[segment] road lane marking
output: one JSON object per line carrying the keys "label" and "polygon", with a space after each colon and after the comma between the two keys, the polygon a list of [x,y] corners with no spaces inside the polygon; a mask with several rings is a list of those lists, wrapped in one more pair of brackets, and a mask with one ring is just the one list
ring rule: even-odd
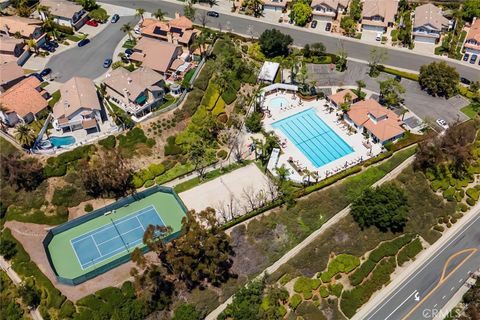
{"label": "road lane marking", "polygon": [[[420,273],[441,254],[450,247],[444,246],[436,250],[440,250],[434,255],[427,259],[427,262],[420,268],[412,273],[414,276],[410,278],[397,288],[395,292],[374,311],[366,320],[370,320],[377,313],[397,295],[406,286],[416,277],[416,275]],[[449,242],[452,243],[464,233],[469,229],[480,219],[480,215],[472,220],[465,224],[464,229],[453,237]]]}
{"label": "road lane marking", "polygon": [[460,283],[464,280],[462,279],[460,279],[459,282]]}
{"label": "road lane marking", "polygon": [[418,294],[418,292],[419,291],[415,290],[400,304],[384,319],[386,320],[393,314],[404,304],[414,295],[415,295],[415,299],[417,302],[416,298]]}
{"label": "road lane marking", "polygon": [[453,291],[455,288],[456,287],[452,287],[450,291]]}
{"label": "road lane marking", "polygon": [[[413,308],[401,319],[403,320],[407,319],[426,299],[427,299],[439,288],[440,288],[443,283],[452,275],[471,257],[479,250],[476,248],[469,248],[467,249],[461,250],[450,256],[445,263],[443,268],[442,275],[439,281],[435,287]],[[470,254],[459,262],[459,264],[451,271],[446,275],[445,274],[449,263],[456,257],[461,254],[470,251]],[[442,299],[446,298],[444,296]]]}
{"label": "road lane marking", "polygon": [[447,297],[445,296],[443,296],[442,299],[443,300]]}
{"label": "road lane marking", "polygon": [[434,307],[435,308],[439,305],[437,304],[435,304]]}

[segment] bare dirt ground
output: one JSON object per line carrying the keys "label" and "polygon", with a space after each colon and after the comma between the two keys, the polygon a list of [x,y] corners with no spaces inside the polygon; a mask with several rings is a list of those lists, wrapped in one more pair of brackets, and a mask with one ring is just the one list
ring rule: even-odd
{"label": "bare dirt ground", "polygon": [[60,290],[68,299],[74,302],[83,297],[106,287],[113,286],[119,286],[127,280],[131,279],[130,272],[131,268],[136,265],[132,262],[126,263],[95,278],[85,282],[76,286],[65,285],[58,282],[49,264],[42,242],[51,226],[27,223],[23,223],[15,221],[8,221],[4,224],[12,231],[13,236],[21,243],[29,255],[31,259],[50,280],[56,288]]}

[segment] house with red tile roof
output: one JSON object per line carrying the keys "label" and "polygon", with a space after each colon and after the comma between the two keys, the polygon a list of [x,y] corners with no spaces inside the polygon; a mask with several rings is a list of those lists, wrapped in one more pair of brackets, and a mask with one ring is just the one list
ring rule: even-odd
{"label": "house with red tile roof", "polygon": [[345,114],[344,119],[350,126],[358,130],[368,133],[374,142],[378,142],[384,144],[388,142],[392,142],[402,137],[405,131],[402,126],[402,121],[393,111],[381,105],[375,99],[368,99],[364,101],[360,101],[352,105],[351,106],[349,111]]}
{"label": "house with red tile roof", "polygon": [[357,95],[352,91],[349,89],[345,89],[347,90],[341,90],[334,94],[328,96],[327,99],[333,106],[337,108],[341,108],[341,105],[346,102],[354,103],[358,101],[359,100]]}
{"label": "house with red tile roof", "polygon": [[25,74],[23,69],[14,61],[0,64],[0,93],[7,90],[25,78]]}
{"label": "house with red tile roof", "polygon": [[19,65],[23,65],[30,55],[31,54],[23,39],[18,39],[13,37],[9,37],[5,36],[6,37],[0,37],[0,64],[10,62],[15,62]]}
{"label": "house with red tile roof", "polygon": [[475,17],[468,33],[467,34],[464,44],[464,49],[465,53],[474,54],[480,54],[480,18],[476,18]]}
{"label": "house with red tile roof", "polygon": [[41,82],[35,77],[27,77],[0,95],[0,103],[5,109],[5,111],[0,112],[0,115],[5,123],[11,126],[13,126],[20,122],[21,123],[29,123],[36,119],[43,111],[47,110],[48,104],[47,99],[50,94],[41,88]]}
{"label": "house with red tile roof", "polygon": [[140,26],[140,31],[142,36],[152,38],[187,47],[191,45],[197,32],[194,30],[192,21],[187,18],[176,13],[175,18],[169,21],[162,21],[147,18],[143,20]]}
{"label": "house with red tile roof", "polygon": [[37,42],[37,46],[41,46],[46,40],[46,33],[43,32],[42,25],[43,24],[41,20],[22,17],[16,16],[0,16],[0,34],[4,37],[12,37],[15,35],[19,35],[23,39],[33,39]]}

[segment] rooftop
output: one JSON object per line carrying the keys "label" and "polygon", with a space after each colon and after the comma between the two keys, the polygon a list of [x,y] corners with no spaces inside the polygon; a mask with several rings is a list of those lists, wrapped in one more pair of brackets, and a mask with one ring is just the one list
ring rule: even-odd
{"label": "rooftop", "polygon": [[138,97],[144,90],[153,85],[163,80],[163,76],[158,73],[147,67],[142,67],[131,72],[123,68],[117,68],[107,75],[104,81],[105,84],[116,91],[121,93],[125,90],[127,90],[132,101],[133,100]]}
{"label": "rooftop", "polygon": [[24,37],[30,37],[34,33],[35,29],[42,25],[42,21],[37,19],[33,19],[16,16],[0,16],[0,28],[4,29],[7,28],[10,34],[20,33]]}
{"label": "rooftop", "polygon": [[265,61],[262,67],[258,76],[258,80],[263,81],[268,81],[273,82],[278,71],[280,66],[280,64],[276,62]]}
{"label": "rooftop", "polygon": [[443,16],[441,9],[430,3],[416,7],[415,11],[414,28],[417,28],[426,25],[430,25],[439,31],[443,28],[448,27],[449,23],[449,20]]}
{"label": "rooftop", "polygon": [[167,72],[173,60],[177,57],[176,54],[180,49],[181,51],[181,46],[176,45],[168,42],[151,39],[143,37],[137,43],[134,49],[141,52],[135,52],[131,55],[131,59],[133,60],[142,62],[142,65],[163,73]]}
{"label": "rooftop", "polygon": [[7,113],[14,112],[22,118],[28,115],[29,113],[36,114],[48,107],[48,102],[37,89],[41,83],[36,77],[28,77],[4,92],[0,97],[0,103],[7,109]]}
{"label": "rooftop", "polygon": [[[363,4],[362,17],[367,18],[378,16],[382,17],[385,21],[373,21],[385,26],[390,22],[394,22],[394,18],[398,8],[398,0],[365,0]],[[372,24],[372,21],[367,21],[368,24]],[[364,23],[364,21],[361,22]]]}
{"label": "rooftop", "polygon": [[335,102],[336,105],[339,105],[345,102],[345,96],[349,93],[352,101],[358,98],[358,96],[349,89],[345,89],[347,90],[338,91],[337,93],[333,94],[328,97],[331,101]]}
{"label": "rooftop", "polygon": [[40,0],[41,4],[46,6],[49,7],[50,13],[55,16],[63,17],[68,18],[72,18],[74,14],[84,9],[83,8],[82,6],[71,1],[61,0]]}
{"label": "rooftop", "polygon": [[73,77],[62,85],[60,89],[61,97],[53,108],[53,113],[56,119],[64,117],[68,118],[73,115],[78,111],[83,108],[94,110],[101,110],[100,103],[97,94],[96,87],[91,79],[80,77]]}

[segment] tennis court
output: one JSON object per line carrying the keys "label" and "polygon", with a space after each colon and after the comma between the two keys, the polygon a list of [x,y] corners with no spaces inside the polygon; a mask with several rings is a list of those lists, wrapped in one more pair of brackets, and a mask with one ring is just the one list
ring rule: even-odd
{"label": "tennis court", "polygon": [[130,250],[142,242],[144,233],[149,225],[156,225],[165,226],[154,206],[150,206],[142,209],[116,221],[111,217],[111,222],[99,228],[84,234],[71,240],[71,244],[82,269],[87,268],[111,257],[119,253]]}
{"label": "tennis court", "polygon": [[44,242],[49,258],[50,263],[57,277],[61,282],[69,284],[78,284],[128,261],[132,252],[135,248],[146,249],[143,239],[144,232],[149,225],[169,226],[172,230],[169,239],[178,235],[182,226],[181,220],[186,216],[186,209],[183,203],[170,188],[158,186],[121,200],[52,229]]}

